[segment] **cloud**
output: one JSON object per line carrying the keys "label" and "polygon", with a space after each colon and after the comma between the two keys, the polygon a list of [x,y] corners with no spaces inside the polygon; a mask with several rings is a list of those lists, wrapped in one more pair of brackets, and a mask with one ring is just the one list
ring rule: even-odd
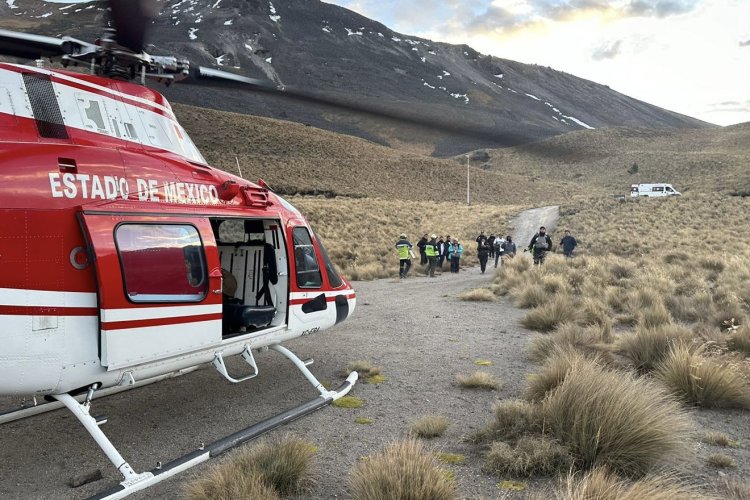
{"label": "cloud", "polygon": [[638,17],[654,17],[663,18],[675,15],[685,14],[696,8],[699,0],[632,0],[626,10],[630,15]]}
{"label": "cloud", "polygon": [[608,59],[613,59],[617,57],[621,53],[620,49],[622,40],[616,40],[616,41],[605,44],[597,48],[592,55],[592,58],[597,61]]}
{"label": "cloud", "polygon": [[739,42],[739,46],[742,47],[750,47],[750,39],[747,40]]}

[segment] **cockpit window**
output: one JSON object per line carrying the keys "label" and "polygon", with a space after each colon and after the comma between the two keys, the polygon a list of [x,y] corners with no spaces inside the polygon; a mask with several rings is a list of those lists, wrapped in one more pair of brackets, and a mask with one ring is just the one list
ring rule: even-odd
{"label": "cockpit window", "polygon": [[330,259],[324,246],[321,239],[317,236],[316,232],[316,237],[318,241],[318,245],[320,249],[322,258],[325,266],[327,276],[330,284],[332,288],[337,288],[343,285],[343,281],[337,271],[334,265]]}
{"label": "cockpit window", "polygon": [[315,250],[308,231],[306,227],[298,227],[293,230],[294,251],[297,285],[301,288],[320,288],[322,284],[322,278]]}

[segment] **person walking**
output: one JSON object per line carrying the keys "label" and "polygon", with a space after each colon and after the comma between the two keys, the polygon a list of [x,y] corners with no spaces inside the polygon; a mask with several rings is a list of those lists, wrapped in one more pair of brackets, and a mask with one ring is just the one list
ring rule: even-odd
{"label": "person walking", "polygon": [[428,261],[427,266],[427,275],[430,277],[435,277],[435,270],[438,253],[437,239],[437,235],[432,234],[430,239],[425,245],[425,253]]}
{"label": "person walking", "polygon": [[418,249],[419,247],[420,257],[420,265],[423,265],[427,263],[427,260],[425,250],[425,246],[428,240],[428,237],[427,239],[428,234],[426,232],[418,242],[417,245]]}
{"label": "person walking", "polygon": [[493,267],[497,268],[499,262],[502,266],[502,260],[501,260],[505,250],[505,242],[507,241],[500,236],[497,236],[493,242],[495,263]]}
{"label": "person walking", "polygon": [[516,254],[517,248],[515,242],[513,242],[511,235],[506,235],[505,242],[503,246],[503,253],[506,258],[513,258]]}
{"label": "person walking", "polygon": [[533,236],[527,249],[532,252],[534,265],[539,265],[543,264],[547,252],[551,250],[552,246],[552,242],[550,236],[546,232],[546,228],[542,225],[537,233]]}
{"label": "person walking", "polygon": [[564,256],[567,258],[572,258],[574,249],[577,245],[577,241],[571,234],[569,230],[565,230],[564,235],[559,244],[562,246]]}
{"label": "person walking", "polygon": [[489,249],[489,257],[490,259],[494,257],[495,255],[495,249],[494,242],[496,238],[495,234],[493,233],[492,232],[487,240],[487,242]]}
{"label": "person walking", "polygon": [[481,240],[478,244],[477,255],[479,260],[481,272],[483,275],[485,272],[490,250],[490,248],[488,244],[488,240],[484,239],[486,240]]}
{"label": "person walking", "polygon": [[442,235],[438,237],[437,244],[438,253],[437,260],[437,266],[442,272],[442,268],[443,262],[445,258],[446,252],[446,243]]}
{"label": "person walking", "polygon": [[480,241],[485,241],[486,243],[487,238],[484,231],[481,231],[479,236],[476,239],[477,247],[479,247]]}
{"label": "person walking", "polygon": [[461,243],[454,238],[452,244],[451,273],[458,273],[460,268],[460,261],[463,251],[463,247]]}
{"label": "person walking", "polygon": [[399,258],[399,275],[400,279],[406,278],[411,265],[411,250],[413,247],[411,243],[407,239],[406,234],[401,234],[395,246],[397,250]]}

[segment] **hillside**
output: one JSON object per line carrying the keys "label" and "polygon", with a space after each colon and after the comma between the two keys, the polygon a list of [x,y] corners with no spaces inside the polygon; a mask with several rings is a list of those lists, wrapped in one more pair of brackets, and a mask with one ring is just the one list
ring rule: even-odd
{"label": "hillside", "polygon": [[747,167],[750,162],[750,122],[729,127],[706,130],[623,128],[602,129],[569,133],[528,145],[487,151],[489,158],[483,165],[492,171],[543,179],[548,182],[577,183],[576,193],[591,188],[605,190],[612,193],[627,194],[630,184],[642,182],[670,182],[682,191],[715,192],[742,194],[750,193],[750,176]]}
{"label": "hillside", "polygon": [[[262,178],[276,191],[284,195],[307,194],[333,196],[362,197],[420,201],[466,202],[466,163],[433,158],[388,148],[361,139],[284,121],[180,105],[174,105],[176,114],[210,164],[252,180]],[[524,175],[485,170],[473,165],[470,169],[472,203],[532,204],[541,197],[560,200],[574,186],[538,180],[531,181]]]}
{"label": "hillside", "polygon": [[[159,88],[173,101],[269,117],[287,119],[369,139],[373,142],[436,156],[447,156],[483,147],[499,147],[525,143],[576,130],[617,126],[703,128],[711,125],[628,97],[602,85],[552,69],[481,54],[466,45],[451,45],[405,35],[341,7],[314,0],[288,0],[276,3],[257,0],[166,0],[152,27],[148,53],[188,58],[193,65],[211,66],[271,81],[288,89],[325,96],[371,112],[365,113],[272,95],[180,85]],[[107,11],[96,2],[68,5],[35,0],[0,2],[0,27],[56,36],[67,35],[86,40],[100,38]]]}

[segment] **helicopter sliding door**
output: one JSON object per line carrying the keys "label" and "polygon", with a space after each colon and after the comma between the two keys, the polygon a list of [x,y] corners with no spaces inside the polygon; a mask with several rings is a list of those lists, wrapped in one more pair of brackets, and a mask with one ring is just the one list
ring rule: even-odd
{"label": "helicopter sliding door", "polygon": [[113,370],[180,355],[220,343],[222,322],[221,274],[215,240],[208,219],[196,217],[143,216],[85,212],[82,216],[95,257],[100,315],[100,352],[102,365]]}

